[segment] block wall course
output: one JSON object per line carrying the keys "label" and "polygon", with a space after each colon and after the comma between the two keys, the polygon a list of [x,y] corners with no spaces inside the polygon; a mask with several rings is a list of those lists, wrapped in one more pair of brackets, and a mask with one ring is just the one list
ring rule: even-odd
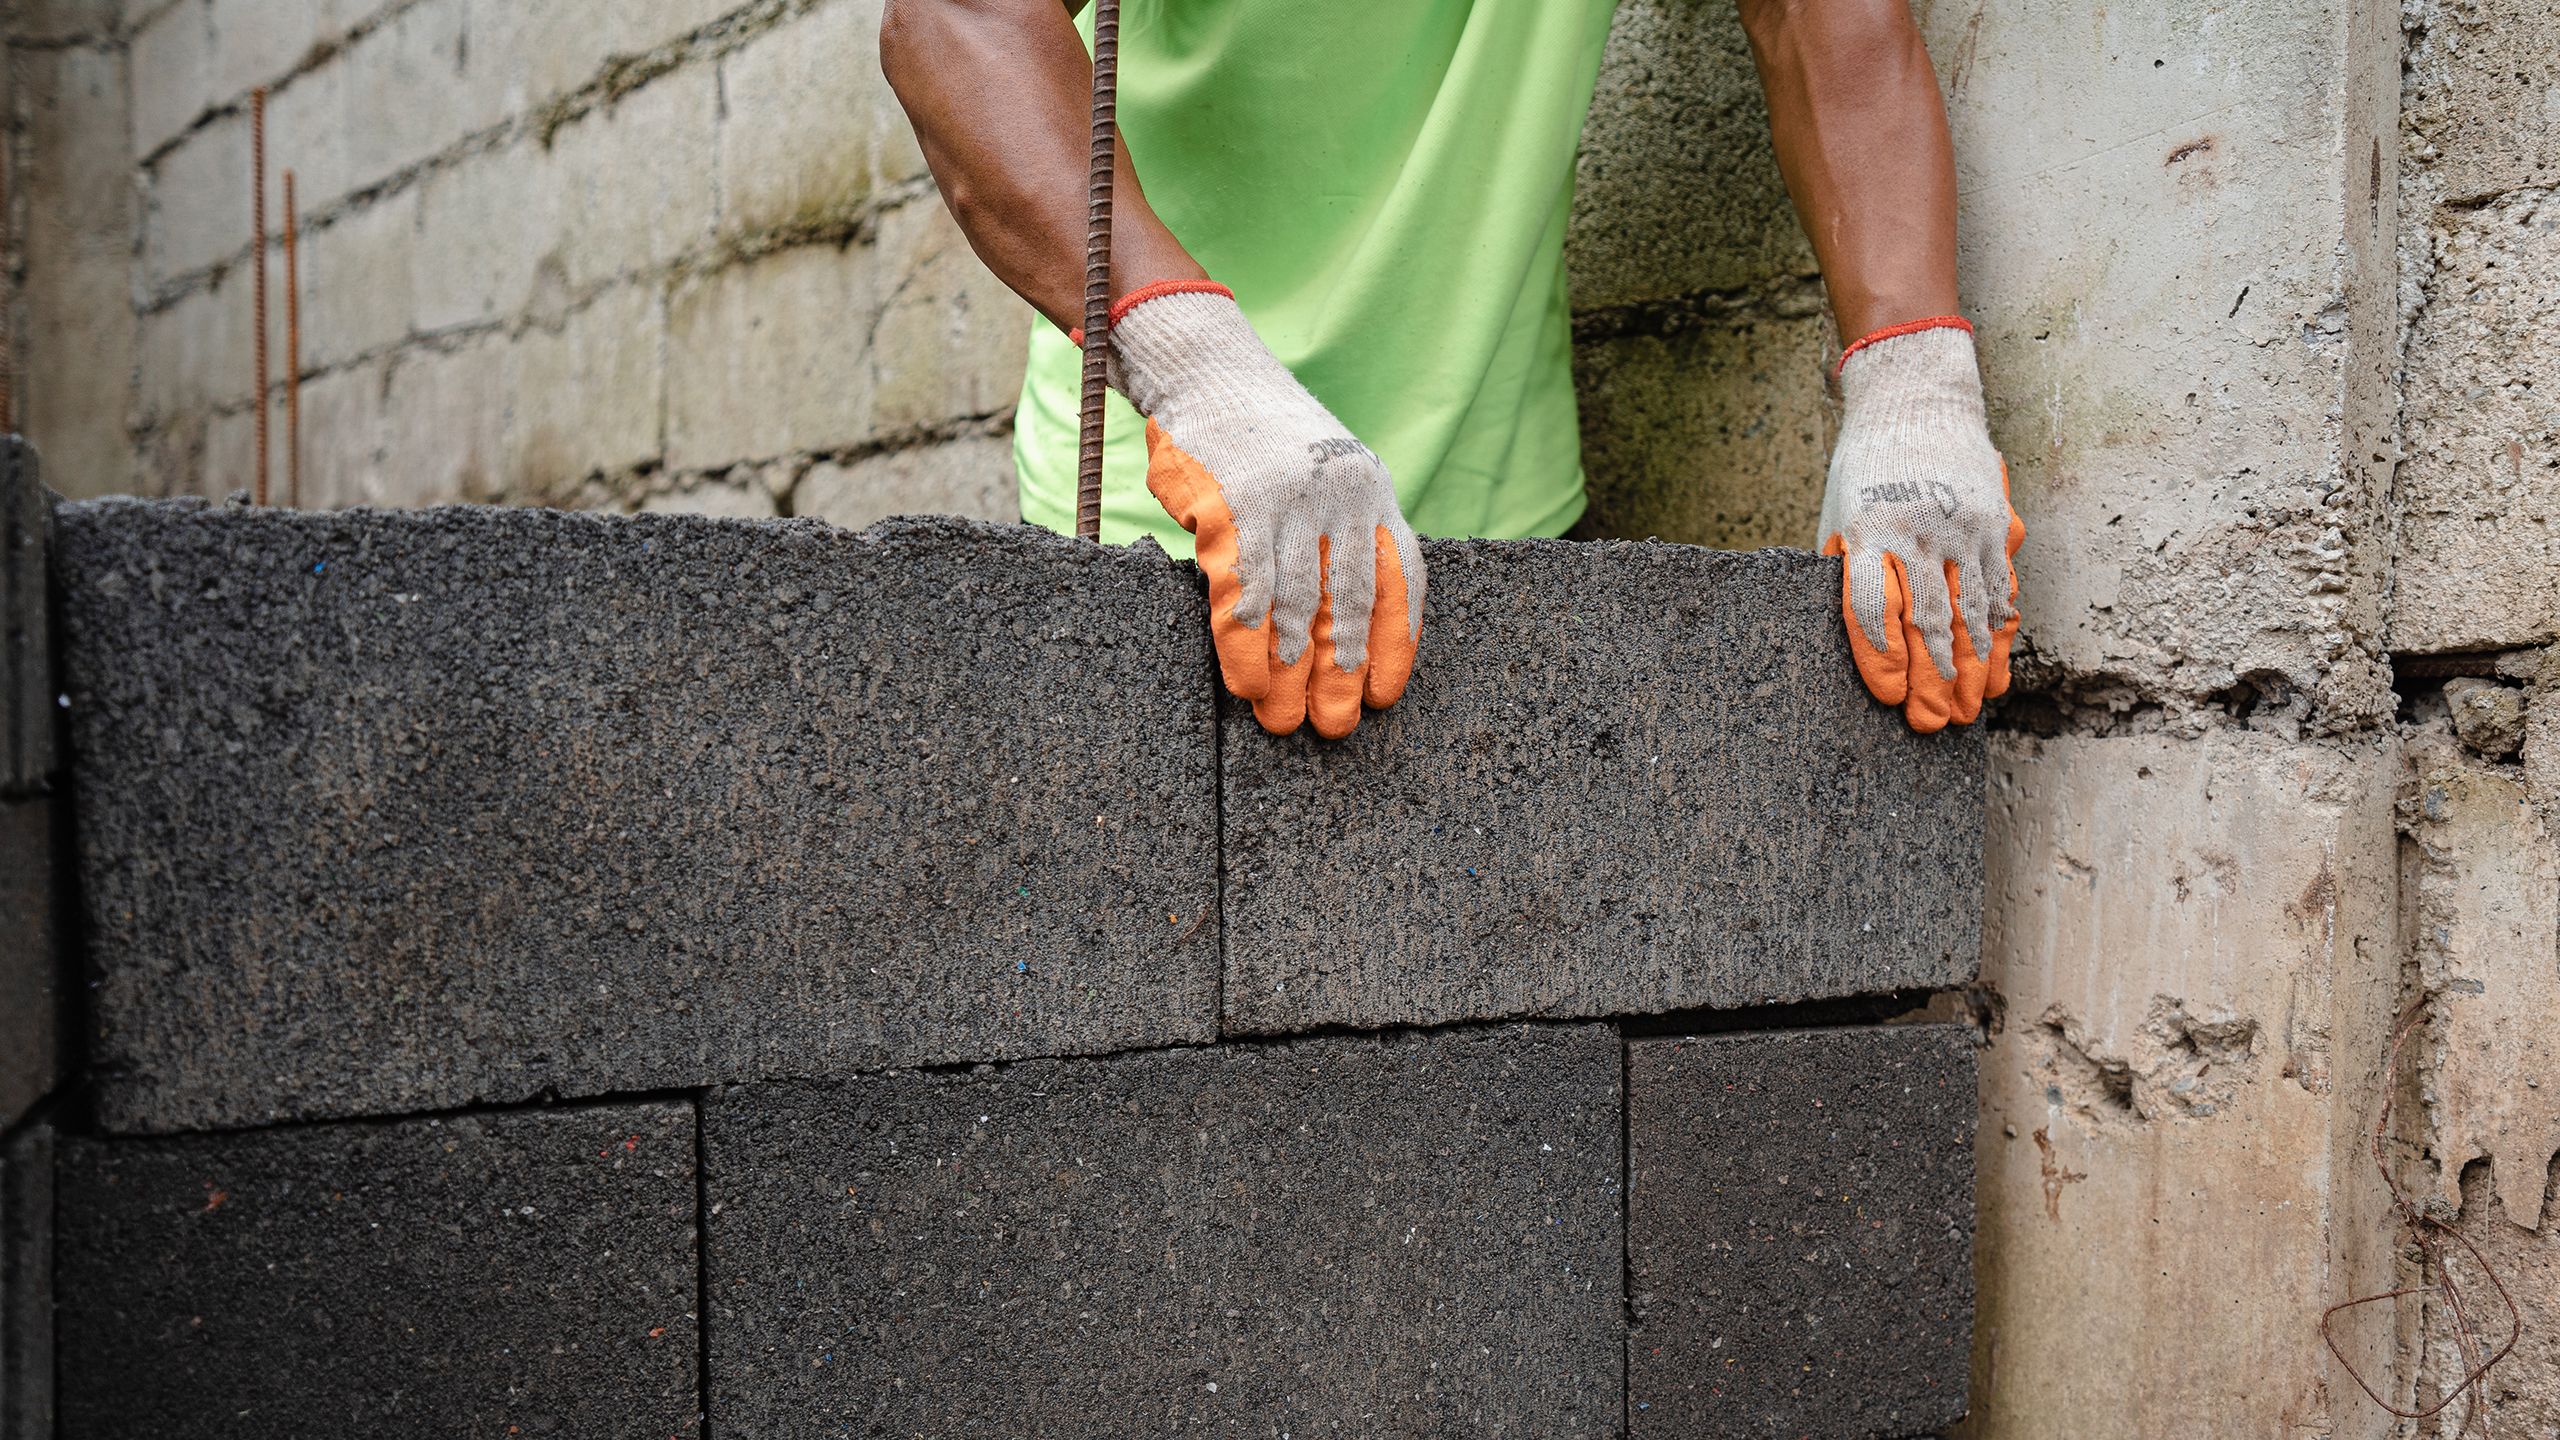
{"label": "block wall course", "polygon": [[1969,1027],[1920,1025],[1870,1029],[1639,1039],[1628,1042],[1630,1436],[1737,1437],[1818,1435],[1843,1440],[1891,1440],[1933,1432],[1965,1416],[1970,1338],[1975,1045]]}
{"label": "block wall course", "polygon": [[63,1140],[59,1161],[60,1433],[66,1440],[144,1434],[269,1437],[281,1434],[655,1436],[693,1433],[699,1427],[694,1106],[688,1103],[653,1103],[314,1127],[156,1141]]}
{"label": "block wall course", "polygon": [[21,237],[9,296],[22,315],[13,368],[17,424],[44,452],[57,486],[75,495],[105,493],[128,485],[132,452],[128,434],[136,340],[132,257],[139,208],[125,147],[130,68],[121,49],[75,46],[15,52],[10,58],[16,111],[23,125],[9,178]]}
{"label": "block wall course", "polygon": [[63,1004],[70,998],[65,981],[65,948],[56,907],[55,801],[40,799],[0,800],[0,1131],[18,1122],[64,1079]]}
{"label": "block wall course", "polygon": [[1621,1432],[1620,1050],[1611,1031],[1595,1026],[1356,1038],[1016,1065],[987,1072],[732,1088],[706,1103],[713,1415],[723,1433],[1002,1434],[1035,1437],[1237,1429],[1257,1434],[1613,1436]]}
{"label": "block wall course", "polygon": [[1009,436],[972,436],[868,457],[845,464],[821,462],[804,473],[793,492],[793,513],[825,520],[847,528],[859,528],[891,515],[946,512],[1008,523],[1018,518],[1019,492]]}
{"label": "block wall course", "polygon": [[1981,889],[1982,739],[1969,728],[1916,739],[1860,686],[1841,631],[1839,564],[1797,551],[1733,554],[1644,543],[1427,542],[1431,575],[1420,661],[1406,697],[1342,743],[1266,737],[1240,704],[1225,709],[1227,1026],[1251,1033],[1528,1015],[1590,1016],[1747,1005],[1960,984],[1975,974]]}
{"label": "block wall course", "polygon": [[956,521],[892,523],[855,537],[811,522],[746,523],[461,509],[306,515],[94,501],[63,511],[61,566],[72,733],[82,769],[78,843],[94,971],[99,1114],[111,1129],[154,1131],[762,1078],[1200,1041],[1215,1033],[1217,844],[1206,628],[1195,580],[1159,555]]}

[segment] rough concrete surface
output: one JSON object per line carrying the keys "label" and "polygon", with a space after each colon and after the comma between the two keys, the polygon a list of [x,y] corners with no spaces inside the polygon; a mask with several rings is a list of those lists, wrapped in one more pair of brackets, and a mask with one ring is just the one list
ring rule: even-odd
{"label": "rough concrete surface", "polygon": [[49,1125],[39,1122],[0,1139],[0,1440],[54,1440],[54,1166],[56,1139]]}
{"label": "rough concrete surface", "polygon": [[1869,1029],[1646,1039],[1628,1044],[1629,1433],[1636,1437],[1799,1437],[1893,1440],[1932,1432],[1964,1416],[1972,1306],[1974,1031],[1962,1026],[1916,1025]]}
{"label": "rough concrete surface", "polygon": [[722,1435],[991,1435],[1606,1436],[1619,1434],[1623,1353],[1619,1044],[1606,1027],[1510,1028],[1018,1064],[973,1072],[729,1089],[706,1105],[713,1412]]}
{"label": "rough concrete surface", "polygon": [[59,1177],[60,1399],[63,1440],[99,1436],[386,1436],[525,1435],[639,1437],[690,1434],[698,1428],[695,1115],[689,1103],[559,1109],[163,1140],[62,1140]]}
{"label": "rough concrete surface", "polygon": [[2466,1208],[2467,1166],[2487,1158],[2500,1210],[2514,1223],[2531,1227],[2546,1208],[2542,1187],[2560,1147],[2560,857],[2515,769],[2481,762],[2436,728],[2409,735],[2410,783],[2401,800],[2401,824],[2408,848],[2412,949],[2420,989],[2436,1005],[2432,1022],[2415,1049],[2423,1078],[2425,1154],[2440,1204]]}
{"label": "rough concrete surface", "polygon": [[78,851],[89,919],[100,1115],[116,1130],[157,1130],[951,1061],[1102,1050],[1202,1039],[1214,1033],[1216,846],[1207,634],[1194,579],[1159,555],[960,521],[894,522],[855,536],[810,522],[745,523],[469,509],[308,515],[103,501],[64,509],[60,548],[72,730],[82,772]]}
{"label": "rough concrete surface", "polygon": [[[2488,1177],[2475,1165],[2462,1177],[2460,1214],[2454,1218],[2461,1235],[2477,1247],[2517,1305],[2521,1324],[2513,1328],[2488,1279],[2458,1244],[2445,1244],[2477,1336],[2493,1350],[2515,1333],[2518,1345],[2491,1374],[2485,1420],[2490,1435],[2536,1437],[2560,1433],[2560,1174],[2546,1187],[2545,1209],[2528,1220],[2494,1199]],[[2456,1323],[2440,1292],[2423,1299],[2423,1349],[2415,1393],[2420,1405],[2433,1404],[2477,1362],[2462,1359]],[[2456,1397],[2423,1433],[2433,1440],[2456,1440],[2483,1432],[2476,1396]]]}
{"label": "rough concrete surface", "polygon": [[1660,544],[1432,543],[1421,657],[1407,696],[1341,743],[1268,736],[1232,701],[1224,716],[1227,1026],[1249,1032],[1525,1015],[1608,1015],[1773,1002],[1963,983],[1974,974],[1979,924],[1983,743],[1974,729],[1917,738],[1860,686],[1841,626],[1838,563],[1790,551],[1729,554]]}
{"label": "rough concrete surface", "polygon": [[0,436],[0,800],[47,791],[57,766],[54,664],[47,591],[48,555],[53,505],[32,449],[21,439]]}
{"label": "rough concrete surface", "polygon": [[63,948],[58,932],[53,853],[55,831],[53,802],[46,800],[0,801],[0,1130],[5,1130],[55,1087],[64,1072],[62,1003],[66,993]]}
{"label": "rough concrete surface", "polygon": [[[2203,1416],[2215,1434],[2377,1436],[2389,1431],[2308,1328],[2326,1305],[2393,1288],[2394,1234],[2366,1143],[2381,1097],[2383,1047],[2396,1005],[2397,848],[2390,817],[2400,764],[2390,741],[2297,745],[2268,734],[2226,731],[2193,741],[2159,736],[2004,738],[1993,746],[1983,982],[1999,999],[1981,1087],[1978,1306],[1969,1437],[2049,1440],[2064,1415],[2076,1440],[2146,1440],[2194,1431]],[[2340,1327],[2351,1358],[2369,1376],[2390,1372],[2392,1336],[2379,1308]]]}

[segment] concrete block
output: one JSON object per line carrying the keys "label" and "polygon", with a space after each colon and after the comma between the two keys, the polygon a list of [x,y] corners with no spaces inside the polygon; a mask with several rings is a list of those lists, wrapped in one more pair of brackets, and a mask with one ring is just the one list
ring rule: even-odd
{"label": "concrete block", "polygon": [[1618,7],[1577,159],[1572,221],[1567,241],[1574,307],[1584,309],[1748,287],[1778,276],[1814,274],[1813,252],[1797,226],[1771,150],[1766,105],[1735,7],[1682,0],[1636,0]]}
{"label": "concrete block", "polygon": [[[245,109],[192,132],[185,142],[142,170],[143,196],[142,281],[152,289],[221,262],[245,256],[252,234],[247,197],[251,159],[250,128]],[[321,197],[305,194],[315,204]]]}
{"label": "concrete block", "polygon": [[33,450],[22,440],[0,436],[0,799],[50,793],[57,769],[55,643],[48,593],[54,503]]}
{"label": "concrete block", "polygon": [[734,1433],[995,1434],[1035,1437],[1146,1433],[1610,1436],[1621,1432],[1623,1346],[1619,1049],[1607,1028],[1521,1028],[1249,1046],[721,1092],[705,1108],[713,1414]]}
{"label": "concrete block", "polygon": [[[2218,1433],[2380,1435],[2388,1429],[2310,1331],[2313,1316],[2342,1298],[2393,1289],[2395,1234],[2366,1145],[2383,1084],[2382,1053],[2397,1001],[2398,855],[2390,815],[2401,766],[2390,741],[2294,744],[2265,733],[2225,730],[2206,737],[2003,738],[1993,746],[1983,983],[1998,1000],[1980,1100],[1978,1316],[1970,1434],[1982,1440],[2052,1436],[2055,1415],[2071,1414],[2074,1436],[2128,1440],[2182,1431],[2209,1414]],[[2392,1327],[2372,1311],[2339,1333],[2362,1374],[2389,1373]]]}
{"label": "concrete block", "polygon": [[519,496],[555,498],[581,477],[631,468],[662,453],[665,317],[655,286],[629,285],[616,288],[567,316],[557,331],[527,330],[509,351],[511,409],[504,442]]}
{"label": "concrete block", "polygon": [[726,104],[720,130],[721,219],[725,228],[749,234],[821,225],[857,216],[885,188],[926,175],[923,160],[902,110],[884,80],[878,56],[881,0],[836,0],[778,25],[720,61],[721,92]]}
{"label": "concrete block", "polygon": [[[325,226],[304,229],[300,237],[304,362],[310,367],[333,367],[395,347],[418,328],[421,275],[446,262],[440,256],[432,260],[421,250],[421,192],[413,187],[341,215]],[[275,339],[278,374],[282,373],[281,335]],[[280,287],[283,277],[280,262],[273,283]]]}
{"label": "concrete block", "polygon": [[136,66],[134,155],[150,155],[178,137],[210,107],[243,103],[253,86],[289,86],[293,71],[316,51],[337,45],[352,26],[387,7],[388,0],[308,0],[280,6],[265,0],[192,0],[160,9],[132,37],[132,51]]}
{"label": "concrete block", "polygon": [[668,464],[679,470],[716,468],[738,461],[847,448],[872,434],[873,397],[879,380],[868,339],[878,295],[874,246],[802,246],[690,281],[669,302]]}
{"label": "concrete block", "polygon": [[2425,188],[2433,199],[2465,206],[2523,187],[2560,184],[2560,15],[2531,3],[2431,4],[2411,12],[2415,24],[2409,43],[2406,129],[2425,166]]}
{"label": "concrete block", "polygon": [[244,271],[190,292],[156,310],[141,313],[137,332],[138,372],[136,398],[139,417],[148,425],[165,424],[185,415],[246,403],[254,392],[254,370],[239,359],[251,353],[255,335],[249,275]]}
{"label": "concrete block", "polygon": [[125,18],[126,0],[19,0],[0,23],[11,43],[23,45],[59,45],[101,42],[117,33]]}
{"label": "concrete block", "polygon": [[771,519],[778,513],[773,490],[758,477],[750,476],[742,480],[726,478],[653,494],[640,505],[640,512],[648,514],[688,515],[732,519]]}
{"label": "concrete block", "polygon": [[2547,318],[2560,304],[2560,196],[2533,192],[2438,216],[2434,268],[2412,328],[2406,375],[2405,455],[2394,497],[2399,533],[2390,637],[2394,650],[2425,652],[2539,645],[2560,638],[2560,595],[2551,583],[2560,555],[2551,531],[2560,524],[2560,401],[2546,381],[2560,364],[2560,337],[2553,336]]}
{"label": "concrete block", "polygon": [[565,196],[548,153],[526,143],[508,149],[471,156],[428,176],[419,186],[416,303],[418,328],[433,331],[509,319],[525,312],[540,297],[547,309],[565,302],[567,261],[560,252]]}
{"label": "concrete block", "polygon": [[152,1141],[62,1140],[58,1237],[61,1435],[69,1437],[151,1434],[248,1437],[290,1434],[648,1436],[690,1433],[699,1426],[694,1107],[681,1102],[461,1116]]}
{"label": "concrete block", "polygon": [[1965,1415],[1972,1312],[1974,1033],[1969,1027],[1933,1025],[1635,1040],[1628,1043],[1629,1434],[1634,1437],[1823,1436],[1846,1440],[1891,1440],[1935,1432]]}
{"label": "concrete block", "polygon": [[467,0],[472,86],[505,115],[527,115],[588,84],[615,85],[617,76],[628,77],[637,58],[660,54],[691,33],[737,11],[751,9],[739,0],[550,0],[531,6],[516,0]]}
{"label": "concrete block", "polygon": [[1836,422],[1825,391],[1824,362],[1834,338],[1831,321],[1818,310],[1790,317],[1752,310],[1665,335],[1635,334],[1578,344],[1576,363],[1589,508],[1584,529],[1611,536],[1649,536],[1728,549],[1813,546]]}
{"label": "concrete block", "polygon": [[1027,354],[1026,341],[1035,313],[980,262],[945,206],[931,196],[885,214],[879,222],[876,281],[882,299],[871,333],[868,362],[873,373],[872,434],[892,437],[959,419],[980,419],[1009,411],[1019,398]]}
{"label": "concrete block", "polygon": [[0,1440],[51,1440],[55,1437],[54,1250],[55,1135],[49,1125],[38,1122],[0,1139]]}
{"label": "concrete block", "polygon": [[16,370],[19,425],[45,454],[55,485],[77,495],[123,489],[132,466],[128,433],[136,357],[132,251],[140,213],[126,146],[128,70],[122,50],[75,48],[19,50],[11,61],[18,109],[26,131],[12,183],[23,198],[20,262],[28,282],[17,288],[23,307]]}
{"label": "concrete block", "polygon": [[2179,6],[1933,6],[1919,12],[1948,97],[1965,208],[1959,279],[1982,338],[1994,438],[2003,448],[2029,539],[2018,561],[2028,620],[2022,643],[2032,685],[2138,694],[2179,711],[2237,691],[2265,711],[2295,710],[2315,731],[2388,725],[2394,702],[2370,641],[2382,632],[2398,323],[2393,275],[2399,69],[2397,12],[2376,1],[2275,0],[2206,16]]}
{"label": "concrete block", "polygon": [[384,502],[392,493],[385,476],[386,469],[427,458],[425,452],[387,452],[383,409],[385,367],[377,361],[326,374],[306,384],[302,390],[303,505],[312,508],[337,508],[353,504]]}
{"label": "concrete block", "polygon": [[812,522],[742,523],[473,509],[309,515],[95,501],[63,511],[66,672],[81,790],[79,855],[94,966],[99,1115],[119,1131],[440,1108],[463,1103],[1189,1042],[1214,1034],[1216,847],[1206,629],[1193,579],[1159,555],[956,521],[896,523],[855,537]]}
{"label": "concrete block", "polygon": [[558,195],[559,230],[553,243],[573,295],[610,280],[659,267],[709,240],[716,212],[718,76],[714,67],[702,63],[663,76],[557,130],[541,168]]}
{"label": "concrete block", "polygon": [[1224,715],[1226,1024],[1243,1032],[1422,1023],[1516,1015],[1598,1016],[1745,1005],[1961,984],[1974,974],[1978,936],[1983,751],[1977,730],[1916,737],[1863,691],[1841,631],[1838,564],[1798,552],[1727,553],[1649,544],[1427,543],[1431,585],[1419,664],[1405,698],[1341,743],[1269,737],[1236,705]]}
{"label": "concrete block", "polygon": [[2501,1212],[2515,1224],[2532,1227],[2544,1212],[2546,1180],[2560,1145],[2560,954],[2560,856],[2517,769],[2474,759],[2440,725],[2413,730],[2407,741],[2413,781],[2399,815],[2407,846],[2411,949],[2419,985],[2437,1004],[2431,1026],[2412,1045],[2422,1082],[2425,1168],[2432,1171],[2437,1199],[2447,1211],[2465,1207],[2465,1167],[2486,1159]]}
{"label": "concrete block", "polygon": [[64,1004],[70,993],[65,981],[65,952],[58,922],[54,855],[55,809],[50,799],[0,801],[0,1131],[18,1122],[63,1079]]}
{"label": "concrete block", "polygon": [[410,348],[390,363],[380,399],[380,459],[367,488],[350,496],[354,502],[408,506],[497,499],[507,494],[517,477],[506,438],[515,397],[509,390],[506,342],[490,337],[447,350]]}
{"label": "concrete block", "polygon": [[[435,156],[502,118],[470,69],[470,57],[480,46],[468,32],[465,0],[426,0],[390,9],[381,23],[339,49],[326,64],[302,73],[270,98],[270,134],[277,144],[273,164],[295,164],[305,203],[317,211]],[[191,137],[178,154],[200,142]]]}
{"label": "concrete block", "polygon": [[793,513],[856,530],[893,515],[934,513],[964,515],[1003,523],[1019,519],[1018,484],[1009,437],[984,435],[880,454],[846,464],[820,462],[802,477],[793,492]]}

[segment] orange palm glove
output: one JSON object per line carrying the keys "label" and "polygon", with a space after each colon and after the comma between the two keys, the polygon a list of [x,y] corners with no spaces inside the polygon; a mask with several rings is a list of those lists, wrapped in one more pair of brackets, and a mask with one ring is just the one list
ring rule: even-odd
{"label": "orange palm glove", "polygon": [[1819,533],[1824,554],[1844,557],[1843,609],[1856,667],[1877,701],[1902,707],[1910,727],[1924,733],[1977,719],[1984,699],[2004,694],[2010,683],[2010,652],[2019,621],[2013,558],[2024,538],[2024,527],[2009,504],[2006,469],[1988,434],[1971,326],[1953,316],[1879,330],[1846,348],[1839,369],[1844,406],[1842,431],[1833,455]]}
{"label": "orange palm glove", "polygon": [[1198,560],[1209,580],[1212,634],[1224,682],[1272,733],[1290,734],[1307,720],[1327,739],[1348,736],[1359,724],[1363,704],[1384,708],[1401,696],[1415,662],[1426,577],[1419,549],[1384,467],[1263,345],[1225,287],[1203,282],[1165,282],[1135,290],[1116,305],[1111,333],[1114,382],[1148,420],[1149,487],[1171,516],[1196,538]]}

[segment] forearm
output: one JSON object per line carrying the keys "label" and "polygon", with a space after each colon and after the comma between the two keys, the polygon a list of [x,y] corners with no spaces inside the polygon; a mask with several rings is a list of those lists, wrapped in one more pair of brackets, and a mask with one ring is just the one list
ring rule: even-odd
{"label": "forearm", "polygon": [[1951,142],[1934,71],[1905,0],[1739,0],[1770,108],[1772,136],[1781,171],[1801,222],[1817,253],[1843,343],[1902,322],[1956,313],[1956,183]]}
{"label": "forearm", "polygon": [[[1090,136],[1090,61],[1061,0],[890,0],[884,15],[880,49],[884,72],[906,111],[943,197],[980,258],[1004,282],[1063,329],[1082,323]],[[1114,193],[1113,298],[1155,280],[1197,278],[1205,274],[1147,205],[1124,144],[1119,151]]]}

